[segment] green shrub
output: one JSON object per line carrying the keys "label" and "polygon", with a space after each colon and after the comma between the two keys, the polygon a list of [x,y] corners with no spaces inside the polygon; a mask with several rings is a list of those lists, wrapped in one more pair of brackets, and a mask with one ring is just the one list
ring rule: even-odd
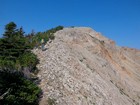
{"label": "green shrub", "polygon": [[26,79],[23,70],[26,66],[28,70],[29,69],[30,69],[29,76],[31,71],[34,71],[38,62],[37,56],[32,53],[31,52],[32,45],[31,44],[26,37],[24,37],[22,28],[18,29],[16,29],[16,24],[12,22],[8,24],[7,23],[5,30],[4,37],[0,39],[0,104],[5,105],[37,105],[38,103],[38,101],[39,95],[41,91],[36,84],[33,83],[33,81]]}
{"label": "green shrub", "polygon": [[[44,39],[45,40],[45,44],[49,39],[53,40],[55,38],[54,33],[59,30],[63,29],[63,26],[59,26],[55,28],[53,28],[45,32],[40,32],[35,35],[36,34],[32,33],[29,35],[25,37],[24,34],[22,27],[19,29],[16,28],[16,24],[13,22],[8,23],[5,28],[5,33],[3,34],[3,38],[0,38],[0,104],[5,105],[37,105],[38,103],[38,101],[39,95],[41,91],[36,84],[33,83],[33,79],[31,82],[31,78],[26,79],[25,77],[27,77],[23,71],[24,71],[24,68],[28,68],[27,69],[29,75],[36,69],[36,65],[38,62],[37,56],[32,53],[31,54],[31,49],[42,44],[40,43],[41,39]],[[49,103],[52,104],[54,103],[54,100],[49,100]]]}
{"label": "green shrub", "polygon": [[9,68],[13,69],[15,64],[14,62],[10,60],[6,60],[0,59],[0,69],[7,68]]}
{"label": "green shrub", "polygon": [[27,36],[27,39],[30,40],[31,38],[32,42],[30,44],[32,47],[33,48],[37,46],[40,46],[42,44],[40,43],[41,39],[44,39],[46,44],[47,40],[48,42],[50,38],[50,40],[54,40],[55,37],[54,34],[56,32],[63,29],[63,26],[58,26],[56,27],[51,29],[44,32],[40,32],[36,33],[33,37],[31,34]]}
{"label": "green shrub", "polygon": [[26,53],[22,55],[21,55],[18,60],[19,60],[21,66],[24,67],[28,67],[35,68],[37,63],[38,63],[38,60],[36,55],[32,53]]}
{"label": "green shrub", "polygon": [[2,105],[36,105],[38,104],[38,100],[40,92],[41,92],[40,88],[39,88],[32,82],[28,80],[23,77],[22,73],[18,72],[10,73],[12,72],[7,72],[9,70],[4,71],[0,71],[0,96],[5,93],[9,88],[11,90],[4,96],[2,100],[0,100],[2,103]]}

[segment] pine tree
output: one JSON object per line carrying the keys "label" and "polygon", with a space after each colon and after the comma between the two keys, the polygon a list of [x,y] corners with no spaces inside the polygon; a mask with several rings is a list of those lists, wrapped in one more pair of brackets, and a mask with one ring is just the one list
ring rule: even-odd
{"label": "pine tree", "polygon": [[17,25],[13,22],[11,22],[5,26],[5,32],[3,36],[5,37],[3,38],[9,38],[14,36],[15,34]]}
{"label": "pine tree", "polygon": [[[24,32],[22,27],[19,29],[16,28],[16,24],[13,22],[11,22],[5,26],[5,33],[3,34],[3,38],[0,38],[0,105],[37,105],[38,101],[38,96],[41,91],[32,81],[28,80],[32,78],[29,77],[27,80],[27,75],[24,74],[24,68],[26,68],[31,71],[32,71],[35,69],[37,62],[38,61],[36,56],[32,53],[31,52],[29,48],[30,48],[27,38],[24,37]],[[30,76],[30,71],[28,75]]]}
{"label": "pine tree", "polygon": [[28,51],[27,49],[31,48],[30,47],[27,40],[24,36],[24,32],[22,26],[20,29],[16,29],[16,24],[13,22],[11,22],[5,26],[5,32],[2,39],[0,39],[0,68],[4,67],[9,68],[13,67],[11,68],[13,68],[15,64],[16,63],[18,58],[24,54],[24,53]]}

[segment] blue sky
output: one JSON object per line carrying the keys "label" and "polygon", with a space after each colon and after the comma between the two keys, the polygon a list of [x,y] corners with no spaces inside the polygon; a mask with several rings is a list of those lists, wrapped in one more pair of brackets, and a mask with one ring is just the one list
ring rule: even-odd
{"label": "blue sky", "polygon": [[140,0],[0,0],[0,33],[1,37],[4,30],[4,26],[8,23],[12,21],[16,23],[18,27],[23,26],[24,31],[27,33],[31,32],[32,28],[36,32],[40,31],[44,31],[50,28],[60,25],[62,25],[66,27],[73,26],[83,26],[90,27],[97,31],[102,33],[105,36],[113,40],[120,46],[126,46],[135,48],[140,49]]}

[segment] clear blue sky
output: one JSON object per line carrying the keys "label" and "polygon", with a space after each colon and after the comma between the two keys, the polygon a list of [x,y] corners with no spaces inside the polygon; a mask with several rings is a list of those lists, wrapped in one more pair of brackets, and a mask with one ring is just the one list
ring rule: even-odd
{"label": "clear blue sky", "polygon": [[9,22],[14,21],[18,26],[23,26],[25,32],[28,33],[33,29],[37,32],[40,31],[44,31],[50,28],[54,27],[58,25],[62,25],[66,27],[71,26],[85,26],[90,27],[97,31],[102,33],[105,36],[115,41],[116,41],[117,45],[122,46],[126,46],[135,48],[140,49],[140,0],[0,0],[0,33],[1,37],[4,30],[4,26]]}

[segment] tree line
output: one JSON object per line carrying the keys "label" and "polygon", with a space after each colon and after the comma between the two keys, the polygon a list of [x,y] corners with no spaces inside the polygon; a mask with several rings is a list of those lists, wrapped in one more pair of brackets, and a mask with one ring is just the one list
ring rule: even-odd
{"label": "tree line", "polygon": [[27,35],[25,35],[25,31],[24,33],[22,26],[18,29],[16,24],[13,22],[9,22],[5,27],[5,31],[2,38],[0,38],[0,104],[5,105],[38,105],[40,94],[41,96],[41,89],[37,86],[37,82],[36,81],[38,80],[35,74],[38,70],[37,70],[36,66],[39,62],[36,55],[31,52],[31,48],[32,49],[41,45],[40,40],[43,38],[45,41],[45,43],[50,40],[52,40],[55,38],[54,33],[59,30],[63,29],[63,26],[59,26],[55,28],[53,28],[44,32],[40,32],[36,33],[33,32]]}

